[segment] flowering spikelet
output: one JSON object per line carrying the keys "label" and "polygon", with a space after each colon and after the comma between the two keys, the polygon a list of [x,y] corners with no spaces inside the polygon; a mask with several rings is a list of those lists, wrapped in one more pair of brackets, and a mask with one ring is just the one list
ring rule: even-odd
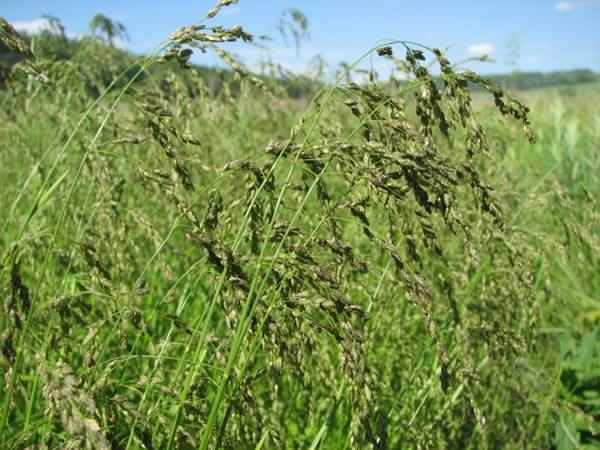
{"label": "flowering spikelet", "polygon": [[41,363],[37,368],[43,384],[42,393],[48,404],[47,414],[58,418],[65,429],[75,437],[82,438],[86,448],[91,448],[103,450],[109,450],[111,445],[98,424],[99,413],[94,401],[84,389],[76,378],[72,368],[65,363],[59,361],[52,367],[47,367],[46,363]]}
{"label": "flowering spikelet", "polygon": [[6,46],[10,50],[19,53],[25,58],[24,62],[20,63],[16,67],[33,76],[42,83],[49,85],[50,81],[48,78],[39,68],[34,62],[34,56],[29,45],[25,41],[9,23],[4,18],[0,17],[0,42]]}

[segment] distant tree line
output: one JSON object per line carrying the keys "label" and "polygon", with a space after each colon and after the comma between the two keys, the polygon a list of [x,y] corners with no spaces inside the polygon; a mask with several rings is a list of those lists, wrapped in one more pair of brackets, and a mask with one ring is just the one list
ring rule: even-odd
{"label": "distant tree line", "polygon": [[[109,33],[103,31],[106,26],[103,21],[98,21],[103,27],[96,36],[86,36],[76,39],[68,38],[65,34],[52,29],[44,30],[35,36],[23,35],[31,45],[37,58],[63,61],[85,59],[88,64],[95,64],[94,72],[101,72],[106,86],[119,74],[128,67],[132,66],[128,71],[133,75],[137,70],[135,62],[136,56],[115,46],[114,42],[118,35],[111,29]],[[321,84],[305,76],[293,74],[273,65],[268,72],[274,75],[264,76],[265,81],[272,83],[276,80],[276,84],[286,92],[291,98],[304,98],[314,94]],[[233,72],[223,68],[192,65],[190,70],[197,71],[210,91],[214,94],[219,93],[225,86],[234,93],[239,89],[239,82],[235,78]],[[20,56],[10,50],[0,43],[0,89],[1,89],[13,65],[20,61]],[[157,79],[162,79],[160,72],[169,70],[166,65],[153,65],[150,69],[150,73],[155,74]],[[88,57],[101,51],[104,59],[102,64],[92,62],[101,60]],[[109,56],[113,64],[107,65],[105,59]],[[182,77],[186,80],[185,74],[178,70]],[[123,81],[128,80],[125,76]]]}
{"label": "distant tree line", "polygon": [[571,85],[589,82],[600,81],[600,75],[588,69],[578,69],[566,71],[557,71],[545,73],[541,72],[517,72],[510,74],[504,74],[487,76],[498,84],[509,89],[523,90],[539,88],[562,85]]}
{"label": "distant tree line", "polygon": [[[135,56],[114,46],[116,38],[126,37],[126,30],[121,24],[112,22],[103,16],[97,14],[90,24],[93,35],[75,39],[71,39],[65,35],[64,29],[58,20],[47,16],[51,27],[34,36],[24,36],[32,45],[37,56],[41,58],[50,58],[56,60],[66,60],[81,57],[81,50],[87,45],[102,46],[102,51],[111,53],[116,62],[111,68],[102,67],[107,86],[115,76],[135,61]],[[567,70],[547,73],[537,72],[516,72],[511,74],[487,76],[493,81],[508,89],[522,90],[562,85],[573,85],[587,82],[600,81],[600,75],[588,69]],[[274,66],[271,71],[273,75],[264,78],[270,82],[276,82],[291,98],[304,98],[314,94],[322,84],[306,76],[279,71]],[[193,65],[191,70],[197,70],[211,91],[217,94],[226,84],[233,92],[239,88],[239,84],[231,71],[220,68]],[[19,56],[11,52],[0,42],[0,89],[11,67],[19,61]],[[160,65],[151,70],[161,70]],[[481,89],[473,85],[474,90]]]}

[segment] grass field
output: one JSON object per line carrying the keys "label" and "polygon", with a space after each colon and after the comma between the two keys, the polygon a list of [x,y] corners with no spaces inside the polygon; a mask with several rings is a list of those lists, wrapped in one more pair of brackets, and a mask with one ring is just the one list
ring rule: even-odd
{"label": "grass field", "polygon": [[[194,72],[186,69],[185,36],[212,52],[214,40],[247,39],[239,30],[205,30],[204,36],[175,35],[163,58],[141,58],[121,73],[115,68],[118,51],[92,41],[68,62],[33,58],[5,26],[5,40],[26,57],[23,68],[29,75],[15,74],[0,91],[0,286],[5,304],[0,322],[2,389],[0,393],[0,448],[199,448],[260,449],[430,448],[555,449],[600,448],[600,236],[600,84],[512,93],[515,99],[471,73],[453,69],[442,56],[399,41],[393,47],[414,76],[400,85],[329,83],[309,102],[289,99],[273,79],[257,78],[222,54],[240,79],[214,94]],[[441,68],[443,84],[426,70],[422,57]],[[470,95],[466,81],[481,83],[492,93]],[[535,143],[527,138],[530,121]]]}

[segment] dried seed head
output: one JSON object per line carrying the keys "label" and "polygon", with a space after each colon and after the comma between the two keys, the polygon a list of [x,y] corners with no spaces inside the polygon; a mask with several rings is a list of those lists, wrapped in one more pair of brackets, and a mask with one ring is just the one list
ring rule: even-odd
{"label": "dried seed head", "polygon": [[34,56],[29,45],[25,41],[9,23],[4,18],[0,17],[0,42],[6,46],[9,50],[14,51],[22,55],[26,59],[22,63],[18,63],[15,67],[34,77],[43,84],[50,84],[50,80],[48,78],[39,68],[34,62]]}
{"label": "dried seed head", "polygon": [[208,18],[212,18],[216,16],[219,12],[221,8],[232,5],[232,4],[236,4],[240,1],[238,0],[218,0],[218,1],[214,7],[208,12],[206,17]]}

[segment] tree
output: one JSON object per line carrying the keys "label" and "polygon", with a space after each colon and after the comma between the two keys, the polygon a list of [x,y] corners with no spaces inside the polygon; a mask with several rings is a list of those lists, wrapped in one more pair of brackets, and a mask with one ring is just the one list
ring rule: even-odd
{"label": "tree", "polygon": [[308,19],[302,12],[295,8],[291,8],[283,11],[278,25],[278,29],[285,42],[287,43],[287,39],[288,33],[291,33],[294,39],[297,55],[299,55],[300,49],[300,44],[303,39],[308,39],[309,35],[308,24]]}
{"label": "tree", "polygon": [[128,40],[128,36],[126,31],[126,27],[120,22],[111,19],[98,12],[92,19],[90,23],[90,28],[93,35],[101,35],[106,44],[114,48],[116,39],[123,40]]}

